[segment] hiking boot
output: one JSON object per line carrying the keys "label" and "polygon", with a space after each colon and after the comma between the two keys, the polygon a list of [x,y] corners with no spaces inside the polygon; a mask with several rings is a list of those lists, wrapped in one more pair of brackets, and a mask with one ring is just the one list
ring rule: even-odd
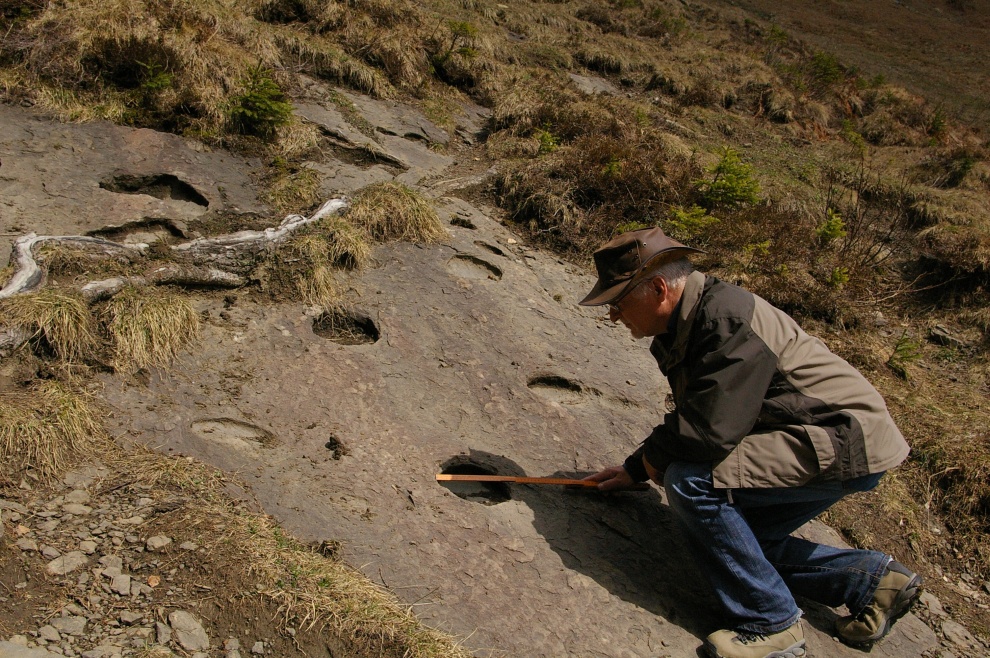
{"label": "hiking boot", "polygon": [[799,621],[788,628],[776,633],[767,635],[742,631],[720,630],[708,636],[705,642],[705,647],[711,658],[798,658],[806,655],[805,641],[801,622]]}
{"label": "hiking boot", "polygon": [[835,629],[840,639],[848,645],[859,648],[869,647],[887,635],[895,621],[905,615],[921,594],[922,578],[899,562],[891,561],[887,567],[887,571],[880,581],[871,603],[855,616],[851,615],[836,620]]}

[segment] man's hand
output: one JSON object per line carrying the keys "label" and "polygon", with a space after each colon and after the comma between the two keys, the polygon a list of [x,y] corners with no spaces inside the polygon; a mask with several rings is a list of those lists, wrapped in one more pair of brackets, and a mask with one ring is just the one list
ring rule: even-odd
{"label": "man's hand", "polygon": [[584,480],[598,482],[598,489],[601,491],[617,491],[644,488],[641,484],[635,483],[630,475],[622,466],[613,466],[605,469],[597,473],[584,478]]}

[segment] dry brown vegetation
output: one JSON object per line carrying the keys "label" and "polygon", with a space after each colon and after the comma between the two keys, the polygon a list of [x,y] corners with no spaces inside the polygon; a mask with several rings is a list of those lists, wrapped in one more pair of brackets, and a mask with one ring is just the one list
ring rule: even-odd
{"label": "dry brown vegetation", "polygon": [[[171,131],[237,148],[261,148],[267,158],[270,201],[284,211],[302,211],[316,202],[313,180],[301,161],[319,145],[319,136],[278,109],[280,94],[292,95],[297,72],[382,97],[399,96],[433,109],[440,124],[459,99],[470,98],[493,110],[484,152],[499,165],[492,196],[531,239],[586,265],[590,249],[619,230],[654,224],[707,251],[700,265],[758,292],[800,318],[878,384],[913,446],[913,459],[884,490],[878,515],[852,504],[833,517],[854,541],[904,547],[906,562],[951,574],[966,569],[982,578],[990,577],[990,486],[985,473],[990,454],[987,417],[990,256],[990,173],[987,134],[939,98],[919,96],[939,74],[921,69],[919,87],[893,85],[861,63],[858,69],[763,17],[727,6],[654,0],[562,1],[476,0],[385,1],[237,0],[231,3],[145,0],[38,2],[34,0],[0,0],[0,92],[78,120],[95,117]],[[385,185],[358,195],[352,214],[323,224],[275,254],[263,283],[329,308],[336,303],[332,269],[359,266],[369,258],[369,235],[380,241],[404,237],[403,229],[389,228],[374,211],[401,201],[425,230],[411,239],[440,238],[429,209],[400,187]],[[77,359],[86,351],[53,321],[49,330],[32,320],[39,341],[58,354]],[[580,91],[568,74],[603,76],[619,93],[593,96]],[[239,130],[230,118],[235,106],[257,113],[258,131]],[[931,332],[941,322],[958,341],[941,345]],[[973,26],[988,17],[975,3],[965,8]],[[955,3],[935,2],[946,11],[962,11]],[[973,628],[990,634],[990,617]],[[883,519],[863,531],[864,519]]]}

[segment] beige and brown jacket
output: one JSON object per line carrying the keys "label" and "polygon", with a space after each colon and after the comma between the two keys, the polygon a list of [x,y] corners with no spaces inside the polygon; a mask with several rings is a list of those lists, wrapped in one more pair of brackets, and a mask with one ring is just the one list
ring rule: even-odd
{"label": "beige and brown jacket", "polygon": [[675,406],[624,465],[636,480],[646,480],[642,457],[662,473],[672,461],[711,461],[716,488],[755,488],[799,486],[816,479],[843,480],[888,470],[905,460],[910,448],[890,417],[882,397],[856,369],[828,350],[821,341],[805,333],[790,317],[759,297],[743,289],[696,272],[689,276],[669,331],[653,339],[651,351],[670,384]]}

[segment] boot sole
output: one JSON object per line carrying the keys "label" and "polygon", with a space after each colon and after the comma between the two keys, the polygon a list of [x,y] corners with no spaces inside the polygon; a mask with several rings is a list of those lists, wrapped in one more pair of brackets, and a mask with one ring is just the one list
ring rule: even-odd
{"label": "boot sole", "polygon": [[[802,658],[806,656],[806,644],[804,639],[787,648],[766,654],[763,658]],[[705,646],[708,655],[712,658],[727,658],[719,653],[715,647],[706,641]]]}
{"label": "boot sole", "polygon": [[870,649],[889,633],[894,623],[906,614],[916,602],[922,593],[922,577],[916,574],[901,590],[896,597],[892,608],[883,627],[872,636],[866,639],[857,641],[849,641],[839,636],[847,645],[861,649]]}

